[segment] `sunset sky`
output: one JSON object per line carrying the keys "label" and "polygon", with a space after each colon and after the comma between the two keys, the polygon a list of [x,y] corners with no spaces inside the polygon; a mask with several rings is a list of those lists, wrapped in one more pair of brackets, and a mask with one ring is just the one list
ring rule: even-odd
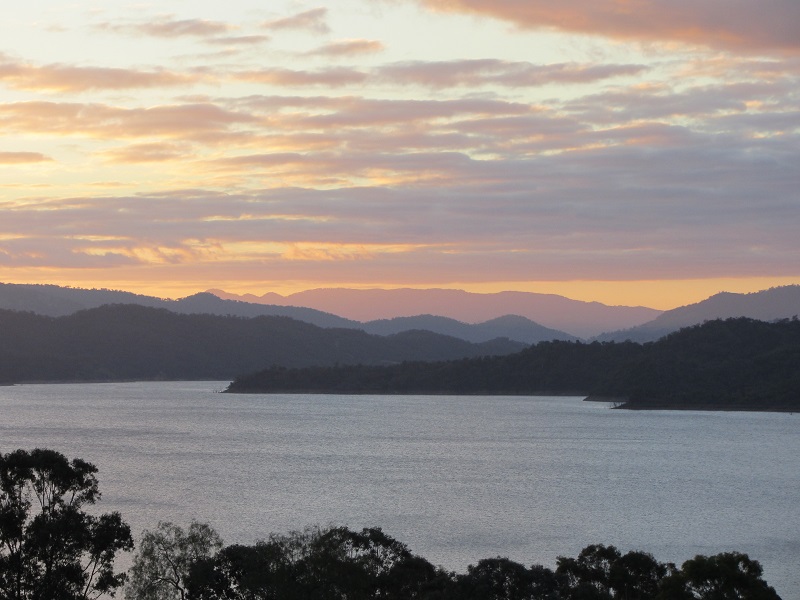
{"label": "sunset sky", "polygon": [[557,293],[577,299],[668,308],[700,300],[720,290],[747,292],[800,281],[800,2],[793,0],[341,0],[335,2],[164,0],[152,3],[98,0],[31,0],[6,10],[0,22],[0,282],[39,283],[120,289],[173,298],[215,287],[238,293],[290,292],[319,287],[445,287],[481,291],[519,290]]}

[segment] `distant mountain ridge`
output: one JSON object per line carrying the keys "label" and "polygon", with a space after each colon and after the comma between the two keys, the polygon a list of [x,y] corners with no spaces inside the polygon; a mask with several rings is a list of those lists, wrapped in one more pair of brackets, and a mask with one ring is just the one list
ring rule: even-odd
{"label": "distant mountain ridge", "polygon": [[290,306],[259,304],[220,298],[212,293],[204,292],[176,300],[171,300],[106,289],[86,289],[63,287],[53,285],[9,284],[0,283],[0,309],[21,310],[54,317],[66,316],[81,310],[91,309],[110,304],[129,304],[165,309],[178,314],[197,314],[230,315],[249,318],[261,316],[285,316],[323,328],[335,328],[356,329],[383,336],[418,330],[454,337],[474,343],[482,343],[501,338],[528,344],[555,339],[570,340],[577,338],[564,332],[544,327],[523,317],[507,315],[484,323],[470,324],[443,317],[424,315],[363,323],[311,308]]}
{"label": "distant mountain ridge", "polygon": [[551,340],[574,341],[580,339],[561,331],[551,329],[538,324],[531,320],[517,315],[507,315],[481,323],[470,324],[445,317],[430,315],[419,315],[411,317],[400,317],[370,321],[363,324],[363,329],[369,333],[381,335],[389,335],[411,330],[426,330],[463,339],[475,343],[483,342],[498,338],[506,338],[531,344]]}
{"label": "distant mountain ridge", "polygon": [[771,321],[788,318],[800,315],[800,285],[788,285],[745,294],[725,292],[718,293],[703,301],[666,311],[651,321],[632,328],[605,333],[595,338],[599,341],[624,341],[628,340],[641,343],[656,340],[679,329],[699,324],[710,320],[745,317],[763,321]]}
{"label": "distant mountain ridge", "polygon": [[511,291],[485,294],[449,289],[374,289],[360,290],[341,288],[308,290],[286,296],[270,293],[260,297],[252,295],[239,296],[216,289],[207,290],[221,298],[293,306],[302,306],[332,313],[361,322],[419,315],[436,315],[474,324],[510,315],[524,317],[543,326],[583,338],[591,337],[607,331],[633,327],[652,320],[663,312],[645,307],[609,306],[601,303],[572,300],[558,295]]}

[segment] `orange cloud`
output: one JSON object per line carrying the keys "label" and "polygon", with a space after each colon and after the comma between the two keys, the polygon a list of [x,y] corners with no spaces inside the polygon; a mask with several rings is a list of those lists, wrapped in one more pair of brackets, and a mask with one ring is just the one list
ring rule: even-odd
{"label": "orange cloud", "polygon": [[309,56],[326,56],[330,57],[359,55],[377,53],[383,51],[385,47],[382,42],[375,40],[357,39],[336,41],[322,46],[308,53]]}
{"label": "orange cloud", "polygon": [[52,161],[53,159],[43,154],[34,152],[0,152],[0,165],[12,165],[47,162]]}
{"label": "orange cloud", "polygon": [[129,164],[133,164],[155,162],[161,162],[186,158],[186,153],[182,147],[176,144],[162,143],[149,143],[145,144],[136,144],[107,151],[103,154],[111,163]]}
{"label": "orange cloud", "polygon": [[743,51],[777,51],[800,52],[800,3],[795,0],[710,0],[706,1],[686,0],[637,0],[633,2],[614,0],[561,0],[557,2],[546,0],[417,0],[424,5],[437,11],[458,12],[489,16],[508,21],[521,28],[548,28],[571,32],[605,36],[618,39],[648,41],[671,41]]}

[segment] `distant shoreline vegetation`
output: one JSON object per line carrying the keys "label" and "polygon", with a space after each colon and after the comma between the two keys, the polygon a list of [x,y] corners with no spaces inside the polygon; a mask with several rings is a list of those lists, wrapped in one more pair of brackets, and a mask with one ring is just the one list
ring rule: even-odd
{"label": "distant shoreline vegetation", "polygon": [[225,393],[276,393],[490,395],[574,395],[620,402],[620,408],[786,411],[800,410],[800,322],[795,318],[770,323],[747,318],[710,321],[672,333],[655,342],[640,344],[629,342],[542,342],[516,354],[434,362],[409,362],[387,366],[352,365],[298,368],[273,367],[238,377],[226,388]]}

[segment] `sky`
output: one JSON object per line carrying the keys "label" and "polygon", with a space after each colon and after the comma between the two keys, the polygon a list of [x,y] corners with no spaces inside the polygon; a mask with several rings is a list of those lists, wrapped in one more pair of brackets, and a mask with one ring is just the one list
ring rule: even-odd
{"label": "sky", "polygon": [[458,288],[478,292],[513,290],[555,293],[578,299],[666,309],[700,300],[718,291],[751,292],[800,280],[800,1],[786,0],[339,0],[335,2],[162,0],[156,3],[95,0],[32,0],[5,11],[0,24],[0,281],[120,289],[175,299],[213,287],[239,293],[292,292],[319,287]]}

